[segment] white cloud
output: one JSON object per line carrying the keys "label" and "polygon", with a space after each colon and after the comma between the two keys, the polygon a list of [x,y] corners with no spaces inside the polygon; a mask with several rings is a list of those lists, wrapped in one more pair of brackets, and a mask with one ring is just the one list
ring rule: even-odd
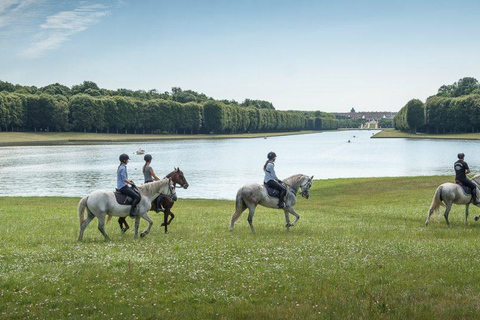
{"label": "white cloud", "polygon": [[44,0],[0,0],[0,29],[8,27],[23,20],[26,16],[31,15],[31,7],[44,2]]}
{"label": "white cloud", "polygon": [[39,57],[49,51],[59,47],[62,44],[70,39],[75,34],[81,32],[98,23],[105,17],[111,13],[108,7],[100,4],[91,4],[87,5],[83,5],[71,11],[63,11],[51,16],[47,17],[45,22],[39,26],[43,30],[36,37],[38,40],[32,44],[29,48],[22,53],[22,56],[29,58],[34,58]]}

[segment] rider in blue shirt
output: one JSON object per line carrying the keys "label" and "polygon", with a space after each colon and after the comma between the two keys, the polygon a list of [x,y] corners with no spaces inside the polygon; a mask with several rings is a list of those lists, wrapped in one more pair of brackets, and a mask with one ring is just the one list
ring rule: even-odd
{"label": "rider in blue shirt", "polygon": [[263,169],[265,173],[264,184],[265,184],[272,188],[279,190],[280,192],[278,207],[283,208],[285,207],[284,198],[286,194],[286,188],[281,184],[283,183],[276,175],[274,168],[274,163],[276,159],[276,155],[273,151],[268,153],[267,157],[268,159],[264,165]]}
{"label": "rider in blue shirt", "polygon": [[129,160],[129,156],[126,154],[121,154],[119,158],[120,164],[117,170],[117,189],[122,193],[126,195],[131,197],[133,200],[130,211],[130,217],[134,217],[136,215],[134,210],[136,206],[140,201],[140,195],[131,187],[128,186],[130,185],[134,186],[133,182],[128,179],[127,167],[126,166]]}

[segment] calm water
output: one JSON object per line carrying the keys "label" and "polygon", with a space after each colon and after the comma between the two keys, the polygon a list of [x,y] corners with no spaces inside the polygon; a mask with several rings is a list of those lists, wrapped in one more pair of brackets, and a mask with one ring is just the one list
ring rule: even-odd
{"label": "calm water", "polygon": [[179,197],[192,198],[234,199],[237,191],[244,184],[263,181],[262,167],[266,159],[266,154],[272,150],[277,153],[276,172],[281,179],[297,173],[314,175],[316,179],[337,178],[432,175],[452,175],[452,168],[458,152],[464,152],[473,173],[480,171],[479,142],[473,141],[386,139],[369,139],[375,131],[344,131],[292,136],[250,139],[200,140],[165,141],[149,143],[72,146],[0,147],[0,196],[83,196],[97,189],[114,190],[116,183],[116,172],[119,154],[128,153],[131,158],[128,168],[130,178],[139,184],[143,183],[142,167],[144,157],[133,153],[141,146],[154,157],[152,165],[158,176],[162,177],[179,166],[185,174],[190,185],[188,190],[178,190]]}

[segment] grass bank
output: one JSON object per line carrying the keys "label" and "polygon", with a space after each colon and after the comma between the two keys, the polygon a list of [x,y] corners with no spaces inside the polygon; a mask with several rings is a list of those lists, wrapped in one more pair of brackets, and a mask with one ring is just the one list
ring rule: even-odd
{"label": "grass bank", "polygon": [[254,218],[257,234],[251,234],[244,212],[232,233],[227,230],[234,207],[233,201],[197,200],[179,200],[175,206],[176,217],[166,235],[161,232],[159,215],[153,214],[155,224],[151,233],[144,239],[134,240],[132,230],[122,236],[115,221],[106,226],[112,241],[106,243],[97,229],[95,219],[86,231],[83,243],[78,243],[77,198],[0,198],[2,222],[0,226],[0,314],[2,319],[34,318],[47,319],[71,318],[116,319],[366,319],[474,319],[480,317],[480,254],[478,250],[480,224],[471,221],[468,227],[463,223],[463,207],[454,207],[450,216],[452,227],[448,229],[443,218],[432,221],[428,229],[423,226],[435,188],[452,177],[417,177],[409,178],[315,180],[310,200],[300,199],[296,207],[302,219],[289,233],[285,229],[283,212],[259,207]]}
{"label": "grass bank", "polygon": [[211,134],[183,135],[165,134],[161,135],[143,134],[117,134],[95,133],[61,132],[0,132],[0,146],[25,145],[52,145],[75,144],[90,144],[113,143],[136,142],[143,142],[163,140],[192,139],[217,139],[240,138],[254,138],[293,135],[315,133],[319,131],[296,131],[294,132],[256,133],[234,134]]}
{"label": "grass bank", "polygon": [[480,140],[480,133],[470,133],[448,134],[427,134],[419,133],[415,134],[403,132],[399,130],[391,129],[384,129],[372,137],[374,138],[403,138],[426,139],[451,139],[474,140]]}

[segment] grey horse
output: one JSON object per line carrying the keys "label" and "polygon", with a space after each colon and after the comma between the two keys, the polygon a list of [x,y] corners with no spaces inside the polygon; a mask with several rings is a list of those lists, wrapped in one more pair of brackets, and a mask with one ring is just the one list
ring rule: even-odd
{"label": "grey horse", "polygon": [[[114,193],[101,190],[97,190],[86,196],[81,199],[78,205],[78,215],[80,223],[80,231],[78,239],[80,242],[83,238],[84,231],[90,222],[96,217],[98,218],[98,230],[102,233],[106,240],[110,240],[105,230],[105,219],[107,214],[112,216],[125,217],[129,215],[131,205],[122,205],[117,203]],[[153,224],[153,222],[147,213],[150,209],[152,200],[161,194],[175,201],[177,200],[175,186],[171,179],[167,178],[139,186],[138,189],[141,195],[141,200],[137,206],[138,214],[135,218],[135,238],[138,238],[138,231],[140,222],[140,218],[147,220],[149,224],[148,228],[140,235],[143,237],[148,234]],[[85,209],[87,209],[88,214],[85,220]]]}
{"label": "grey horse", "polygon": [[[269,196],[265,187],[259,184],[251,184],[243,186],[237,193],[236,202],[236,209],[231,218],[230,231],[233,231],[235,223],[244,211],[248,208],[249,210],[248,221],[252,231],[255,232],[253,224],[253,218],[256,206],[261,205],[270,208],[274,208],[278,209],[278,198],[276,198]],[[311,177],[301,174],[297,174],[282,180],[287,186],[287,191],[284,211],[285,215],[287,231],[292,226],[294,226],[300,217],[293,207],[296,202],[296,195],[300,187],[302,197],[309,199],[309,192],[312,185],[313,176]],[[296,218],[294,222],[290,223],[289,216],[290,212]]]}
{"label": "grey horse", "polygon": [[[446,208],[444,215],[448,226],[450,226],[448,216],[450,211],[453,204],[462,205],[466,205],[465,216],[465,223],[467,224],[469,206],[473,197],[469,194],[465,194],[462,187],[460,185],[453,183],[444,183],[437,188],[434,195],[431,205],[428,212],[427,218],[425,224],[427,228],[429,223],[430,218],[433,213],[438,213],[440,206],[445,206]],[[471,179],[477,186],[477,195],[478,193],[478,188],[480,185],[480,175],[476,175]],[[478,220],[477,216],[474,220]]]}

